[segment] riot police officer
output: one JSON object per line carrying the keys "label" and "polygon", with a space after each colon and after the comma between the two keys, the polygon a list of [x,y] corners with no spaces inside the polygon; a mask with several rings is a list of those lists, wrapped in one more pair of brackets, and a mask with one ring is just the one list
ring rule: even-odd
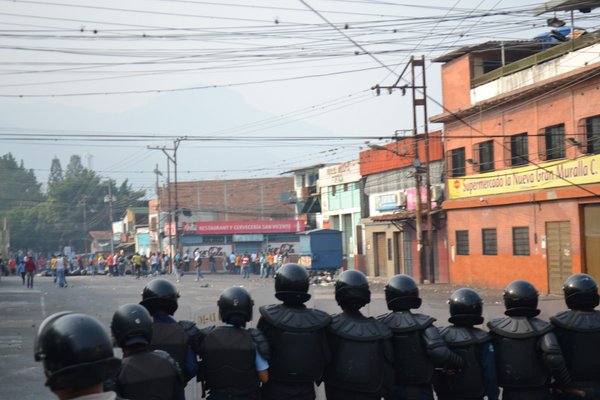
{"label": "riot police officer", "polygon": [[111,331],[117,344],[123,351],[123,364],[116,381],[117,392],[121,397],[133,400],[144,400],[148,399],[165,400],[175,399],[180,400],[185,399],[184,390],[185,382],[177,362],[166,352],[159,350],[150,351],[148,347],[152,338],[152,329],[153,323],[152,318],[148,312],[143,306],[136,304],[126,304],[119,307],[113,315],[111,326]]}
{"label": "riot police officer", "polygon": [[151,281],[144,287],[140,304],[146,308],[153,318],[153,332],[150,350],[161,350],[165,351],[174,358],[182,369],[186,382],[197,375],[197,363],[196,356],[200,339],[202,335],[192,321],[182,321],[178,324],[172,317],[178,307],[178,300],[180,296],[174,284],[166,279],[158,278]]}
{"label": "riot police officer", "polygon": [[392,343],[394,354],[395,386],[392,394],[385,399],[402,400],[433,400],[432,382],[434,367],[442,367],[450,370],[457,369],[464,363],[460,357],[448,349],[438,330],[433,324],[435,319],[427,315],[411,312],[410,309],[418,309],[422,302],[417,284],[410,276],[401,274],[393,277],[389,280],[384,289],[387,306],[391,312],[376,318],[387,326],[393,331]]}
{"label": "riot police officer", "polygon": [[253,301],[247,291],[241,287],[230,287],[223,291],[218,301],[219,317],[226,324],[208,331],[201,345],[200,354],[202,358],[200,376],[203,383],[203,389],[209,391],[208,400],[247,400],[260,398],[260,383],[266,383],[269,379],[268,367],[269,347],[264,335],[258,329],[245,329],[246,322],[252,320]]}
{"label": "riot police officer", "polygon": [[503,294],[506,317],[495,319],[488,323],[488,327],[492,336],[496,355],[496,366],[498,382],[503,389],[503,399],[512,400],[543,400],[550,399],[550,388],[551,378],[554,377],[558,385],[565,386],[570,381],[565,362],[551,324],[535,317],[541,312],[537,309],[538,301],[538,293],[536,289],[530,282],[523,280],[515,280],[506,287]]}
{"label": "riot police officer", "polygon": [[322,311],[308,308],[303,304],[312,297],[308,294],[309,284],[309,276],[306,270],[298,264],[289,263],[282,266],[275,275],[275,297],[284,303],[259,307],[261,316],[257,326],[266,336],[271,349],[270,370],[270,378],[268,383],[262,386],[263,399],[275,399],[290,398],[298,400],[308,400],[315,399],[314,383],[321,381],[329,353],[326,340],[326,329],[331,319],[329,315]]}
{"label": "riot police officer", "polygon": [[61,399],[77,399],[94,394],[94,399],[103,400],[116,400],[116,392],[103,392],[102,383],[115,377],[121,364],[120,360],[114,357],[110,337],[100,322],[89,316],[81,313],[59,312],[46,318],[39,327],[35,340],[34,349],[34,356],[36,361],[42,361],[46,378],[46,385]]}
{"label": "riot police officer", "polygon": [[482,310],[483,301],[477,292],[469,288],[462,288],[455,291],[448,300],[450,315],[449,322],[453,324],[440,330],[440,334],[450,349],[461,357],[464,361],[463,367],[458,371],[436,370],[434,381],[434,388],[440,400],[482,400],[486,395],[488,400],[498,400],[499,390],[496,382],[494,352],[490,335],[486,332],[473,326],[483,324]]}
{"label": "riot police officer", "polygon": [[390,340],[392,333],[388,327],[374,319],[366,317],[358,310],[370,302],[370,290],[366,276],[358,270],[347,270],[340,274],[335,284],[335,297],[338,304],[342,309],[342,313],[333,316],[331,323],[328,328],[328,340],[332,354],[332,361],[326,369],[325,378],[325,384],[326,396],[328,400],[364,400],[379,399],[390,391],[393,384],[392,350]]}
{"label": "riot police officer", "polygon": [[549,319],[554,326],[557,338],[564,355],[568,371],[573,382],[569,384],[570,388],[558,388],[555,398],[560,399],[600,399],[600,312],[593,309],[599,305],[598,285],[590,275],[581,273],[570,276],[564,283],[563,287],[564,299],[569,310],[560,313]]}

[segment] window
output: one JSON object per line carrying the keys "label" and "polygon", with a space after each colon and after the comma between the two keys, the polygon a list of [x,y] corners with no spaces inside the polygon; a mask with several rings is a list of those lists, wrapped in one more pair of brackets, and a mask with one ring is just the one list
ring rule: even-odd
{"label": "window", "polygon": [[392,249],[392,244],[391,239],[387,239],[387,257],[389,261],[391,261],[393,260]]}
{"label": "window", "polygon": [[345,183],[343,186],[343,191],[346,192],[347,192],[349,187],[348,183]]}
{"label": "window", "polygon": [[455,232],[456,236],[456,254],[459,255],[469,255],[469,238],[468,231],[466,230],[460,230],[462,231],[457,231]]}
{"label": "window", "polygon": [[465,176],[466,172],[465,165],[465,148],[464,147],[451,150],[450,159],[451,157],[451,176],[456,177]]}
{"label": "window", "polygon": [[548,160],[560,159],[565,157],[565,133],[564,124],[544,128],[546,129],[544,130],[545,148],[545,159]]}
{"label": "window", "polygon": [[497,255],[497,234],[495,228],[489,228],[487,229],[482,229],[482,243],[483,255]]}
{"label": "window", "polygon": [[600,153],[600,116],[594,116],[596,117],[586,118],[586,135],[587,149],[587,153],[596,154]]}
{"label": "window", "polygon": [[336,195],[337,187],[338,186],[334,185],[332,186],[331,187],[331,195],[334,196]]}
{"label": "window", "polygon": [[518,256],[530,256],[529,238],[529,227],[512,227],[513,235],[513,255]]}
{"label": "window", "polygon": [[528,137],[526,132],[522,134],[512,135],[510,138],[510,166],[515,166],[524,165],[528,163]]}
{"label": "window", "polygon": [[483,172],[494,171],[494,161],[493,140],[489,140],[478,144],[479,166],[479,172]]}

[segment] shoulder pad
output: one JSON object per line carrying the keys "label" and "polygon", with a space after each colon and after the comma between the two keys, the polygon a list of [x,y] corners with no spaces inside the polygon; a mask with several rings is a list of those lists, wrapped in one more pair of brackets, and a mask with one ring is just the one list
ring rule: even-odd
{"label": "shoulder pad", "polygon": [[255,343],[257,350],[266,360],[270,360],[270,347],[268,342],[266,338],[262,332],[259,329],[251,328],[247,330],[250,334],[254,343]]}
{"label": "shoulder pad", "polygon": [[179,365],[175,359],[168,353],[162,350],[153,350],[152,353],[153,354],[157,356],[162,358],[170,363],[180,379],[182,383],[185,382],[183,374]]}
{"label": "shoulder pad", "polygon": [[262,317],[270,324],[279,329],[295,332],[313,331],[319,329],[325,328],[331,321],[330,315],[320,310],[307,308],[299,309],[286,307],[280,304],[275,305],[260,306],[259,310]]}
{"label": "shoulder pad", "polygon": [[350,340],[359,341],[369,341],[387,339],[392,336],[392,330],[385,325],[372,318],[350,318],[342,313],[342,314],[333,315],[331,324],[329,327],[330,331],[336,335]]}
{"label": "shoulder pad", "polygon": [[467,345],[479,343],[484,343],[490,341],[491,339],[490,335],[486,332],[480,329],[461,326],[451,326],[440,329],[440,334],[443,338],[445,342],[460,345]]}
{"label": "shoulder pad", "polygon": [[188,320],[180,320],[182,321],[178,321],[178,323],[186,332],[189,336],[195,336],[201,333],[200,329],[199,329],[194,321]]}
{"label": "shoulder pad", "polygon": [[568,330],[583,332],[595,332],[600,331],[600,311],[579,311],[569,310],[560,313],[550,319],[553,325]]}
{"label": "shoulder pad", "polygon": [[377,320],[385,324],[394,332],[407,332],[419,330],[423,330],[432,325],[436,318],[421,314],[414,314],[410,312],[399,311],[397,312],[393,312],[377,317]]}
{"label": "shoulder pad", "polygon": [[209,334],[213,332],[216,328],[216,326],[214,325],[213,325],[200,329],[199,330],[204,337],[205,337]]}
{"label": "shoulder pad", "polygon": [[540,336],[552,330],[552,324],[537,318],[515,317],[504,317],[489,321],[487,325],[491,332],[500,336],[512,338],[527,338]]}

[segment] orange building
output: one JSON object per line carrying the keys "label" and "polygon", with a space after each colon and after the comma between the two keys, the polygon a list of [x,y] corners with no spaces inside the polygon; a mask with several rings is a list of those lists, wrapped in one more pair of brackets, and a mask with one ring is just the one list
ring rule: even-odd
{"label": "orange building", "polygon": [[447,197],[443,205],[448,219],[448,237],[451,283],[501,288],[514,279],[528,279],[542,292],[559,293],[566,278],[572,273],[587,272],[600,279],[600,33],[593,31],[573,41],[552,46],[535,42],[489,42],[460,49],[434,60],[443,63],[442,70],[444,112],[430,120],[444,123]]}

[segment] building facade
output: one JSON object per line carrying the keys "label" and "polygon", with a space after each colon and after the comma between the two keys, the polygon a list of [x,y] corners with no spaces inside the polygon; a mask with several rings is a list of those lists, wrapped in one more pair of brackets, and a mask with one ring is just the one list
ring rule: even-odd
{"label": "building facade", "polygon": [[321,215],[321,226],[317,227],[342,231],[343,256],[347,270],[356,268],[366,272],[365,258],[363,245],[364,229],[361,220],[361,184],[360,165],[357,159],[352,161],[320,168],[318,174],[318,185],[320,193]]}
{"label": "building facade", "polygon": [[431,120],[444,123],[448,198],[444,203],[448,224],[451,283],[501,288],[514,279],[528,279],[542,292],[559,293],[565,279],[572,273],[587,272],[600,279],[600,106],[600,35],[595,32],[550,48],[535,42],[490,42],[457,50],[438,59],[442,66],[443,93],[445,112]]}
{"label": "building facade", "polygon": [[[440,205],[443,199],[443,172],[441,131],[429,133],[429,157],[426,157],[425,135],[401,138],[391,144],[360,152],[360,169],[362,177],[363,193],[362,222],[365,227],[365,237],[368,275],[388,277],[401,273],[410,275],[419,281],[448,282],[448,272],[446,224]],[[417,230],[417,178],[420,187],[422,250],[418,251]],[[427,221],[427,192],[425,171],[429,173],[431,198],[429,213],[431,220],[431,243],[427,242],[430,236]],[[429,159],[429,164],[422,162]],[[415,151],[418,147],[418,158]],[[418,164],[414,160],[421,160]]]}

